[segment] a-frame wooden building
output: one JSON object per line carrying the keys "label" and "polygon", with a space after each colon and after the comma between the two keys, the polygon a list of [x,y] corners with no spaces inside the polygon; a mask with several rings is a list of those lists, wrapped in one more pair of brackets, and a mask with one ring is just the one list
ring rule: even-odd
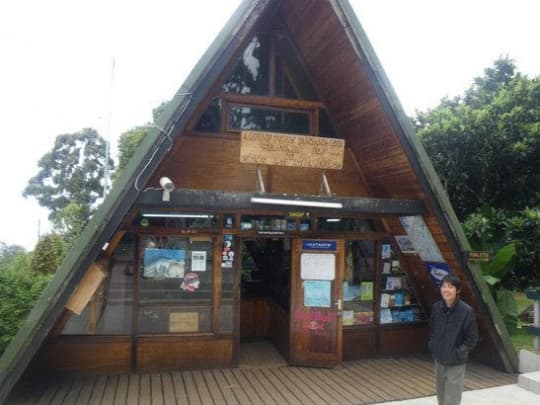
{"label": "a-frame wooden building", "polygon": [[467,262],[468,244],[443,189],[349,3],[344,0],[247,0],[242,3],[174,97],[157,128],[153,129],[81,236],[0,361],[0,403],[24,372],[123,372],[138,370],[235,367],[244,338],[269,338],[289,364],[334,368],[345,360],[392,354],[426,352],[429,308],[438,297],[437,280],[449,271],[463,279],[463,298],[473,306],[478,317],[481,339],[474,358],[508,372],[516,370],[516,357],[489,292],[477,270]]}

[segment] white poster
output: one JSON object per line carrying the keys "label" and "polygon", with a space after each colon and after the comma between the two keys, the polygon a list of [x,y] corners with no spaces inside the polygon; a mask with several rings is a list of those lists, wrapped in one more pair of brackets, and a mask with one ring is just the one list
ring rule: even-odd
{"label": "white poster", "polygon": [[191,258],[191,271],[196,272],[205,272],[206,270],[206,251],[192,251]]}
{"label": "white poster", "polygon": [[400,216],[400,220],[414,248],[424,262],[445,262],[439,249],[423,219],[422,216]]}
{"label": "white poster", "polygon": [[306,280],[335,280],[335,254],[313,253],[301,253],[301,279]]}

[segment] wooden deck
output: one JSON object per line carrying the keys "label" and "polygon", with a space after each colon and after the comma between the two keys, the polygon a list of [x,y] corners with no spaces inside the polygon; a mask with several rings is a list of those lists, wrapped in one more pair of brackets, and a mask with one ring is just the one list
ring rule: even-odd
{"label": "wooden deck", "polygon": [[[345,362],[342,368],[333,370],[284,366],[278,362],[259,363],[259,367],[249,363],[233,369],[176,371],[169,372],[54,379],[46,379],[18,385],[6,403],[11,405],[26,404],[105,404],[202,404],[366,404],[434,395],[432,362],[428,357],[402,356]],[[515,375],[503,373],[475,363],[468,365],[465,383],[465,390],[478,389],[516,383],[517,379]]]}

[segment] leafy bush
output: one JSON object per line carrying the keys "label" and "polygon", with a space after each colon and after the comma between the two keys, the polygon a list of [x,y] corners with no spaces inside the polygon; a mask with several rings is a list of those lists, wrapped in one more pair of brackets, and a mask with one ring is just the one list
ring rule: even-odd
{"label": "leafy bush", "polygon": [[65,255],[65,243],[63,237],[57,234],[50,234],[41,238],[38,242],[36,246],[30,267],[32,271],[42,274],[54,274],[61,263]]}
{"label": "leafy bush", "polygon": [[37,299],[50,279],[52,275],[35,274],[27,270],[2,269],[0,272],[0,355],[2,354],[11,340],[15,335]]}

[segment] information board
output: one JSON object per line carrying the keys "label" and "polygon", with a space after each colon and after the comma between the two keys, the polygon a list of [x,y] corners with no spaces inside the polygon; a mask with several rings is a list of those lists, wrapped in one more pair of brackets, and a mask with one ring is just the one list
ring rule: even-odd
{"label": "information board", "polygon": [[300,258],[301,280],[335,280],[335,275],[336,267],[334,254],[322,253],[302,253]]}

